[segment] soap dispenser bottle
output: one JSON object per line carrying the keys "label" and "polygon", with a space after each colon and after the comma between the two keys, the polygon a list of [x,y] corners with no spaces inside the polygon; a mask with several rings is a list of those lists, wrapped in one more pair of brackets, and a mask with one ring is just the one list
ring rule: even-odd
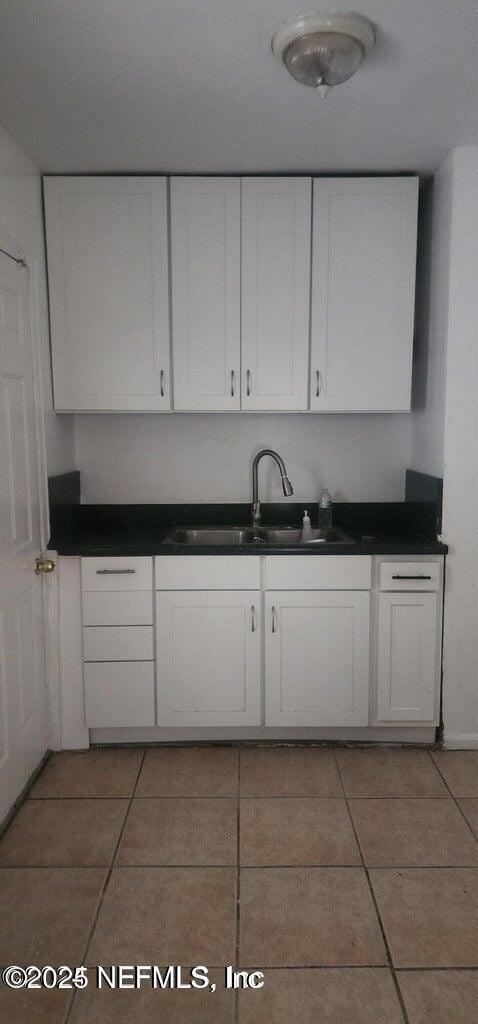
{"label": "soap dispenser bottle", "polygon": [[305,510],[303,518],[302,536],[301,539],[302,543],[306,542],[311,540],[312,533],[311,528],[311,523],[309,515],[307,510]]}
{"label": "soap dispenser bottle", "polygon": [[332,503],[331,496],[327,488],[324,488],[320,494],[318,516],[319,514],[319,529],[324,530],[330,529],[332,526]]}

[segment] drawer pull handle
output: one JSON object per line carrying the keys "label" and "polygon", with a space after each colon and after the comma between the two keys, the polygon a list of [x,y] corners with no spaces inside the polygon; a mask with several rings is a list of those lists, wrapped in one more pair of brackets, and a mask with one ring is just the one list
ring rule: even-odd
{"label": "drawer pull handle", "polygon": [[256,629],[256,610],[254,605],[252,605],[251,608],[251,632],[254,633]]}
{"label": "drawer pull handle", "polygon": [[136,574],[136,569],[126,568],[128,569],[104,569],[96,570],[96,574],[101,575],[113,575]]}
{"label": "drawer pull handle", "polygon": [[433,579],[430,575],[419,574],[415,575],[393,575],[392,578],[394,580],[417,580],[419,581],[426,580],[424,581]]}
{"label": "drawer pull handle", "polygon": [[272,606],[271,613],[272,611],[272,630],[271,628],[272,633],[276,633],[278,631],[277,628],[277,618],[275,606]]}

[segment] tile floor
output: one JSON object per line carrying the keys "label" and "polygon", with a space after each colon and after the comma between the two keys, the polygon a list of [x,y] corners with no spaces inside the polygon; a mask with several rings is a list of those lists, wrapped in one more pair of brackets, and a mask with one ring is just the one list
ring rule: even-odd
{"label": "tile floor", "polygon": [[[36,990],[15,992],[0,987],[0,1022],[10,1024],[266,1024],[475,1024],[478,1020],[478,752],[439,752],[369,749],[187,747],[102,750],[56,754],[50,759],[0,843],[0,964],[88,964],[90,983],[84,992]],[[208,965],[216,991],[162,991],[145,985],[138,991],[97,991],[93,967],[100,964]],[[223,989],[223,965],[265,970],[265,988],[234,993]]]}

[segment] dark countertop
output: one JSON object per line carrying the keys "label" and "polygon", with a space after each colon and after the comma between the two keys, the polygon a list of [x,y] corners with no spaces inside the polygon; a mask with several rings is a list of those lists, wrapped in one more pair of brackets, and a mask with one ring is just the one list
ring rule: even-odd
{"label": "dark countertop", "polygon": [[[57,507],[52,517],[52,531],[48,547],[62,555],[85,556],[224,555],[256,556],[264,554],[322,556],[333,554],[348,555],[404,555],[447,554],[447,546],[434,538],[430,518],[410,503],[355,503],[334,505],[334,524],[341,527],[353,539],[353,543],[316,544],[311,546],[258,543],[242,545],[187,545],[168,542],[165,537],[178,526],[250,525],[250,505],[226,505],[98,506],[78,505]],[[315,523],[311,503],[284,503],[262,505],[263,525],[301,525],[304,507],[309,507],[313,527]]]}

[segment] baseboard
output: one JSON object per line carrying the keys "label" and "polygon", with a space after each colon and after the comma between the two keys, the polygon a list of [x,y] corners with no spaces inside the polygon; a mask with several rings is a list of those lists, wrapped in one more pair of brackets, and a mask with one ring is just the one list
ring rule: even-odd
{"label": "baseboard", "polygon": [[449,733],[445,731],[443,741],[443,745],[444,749],[470,749],[474,750],[478,749],[478,733],[462,734]]}

